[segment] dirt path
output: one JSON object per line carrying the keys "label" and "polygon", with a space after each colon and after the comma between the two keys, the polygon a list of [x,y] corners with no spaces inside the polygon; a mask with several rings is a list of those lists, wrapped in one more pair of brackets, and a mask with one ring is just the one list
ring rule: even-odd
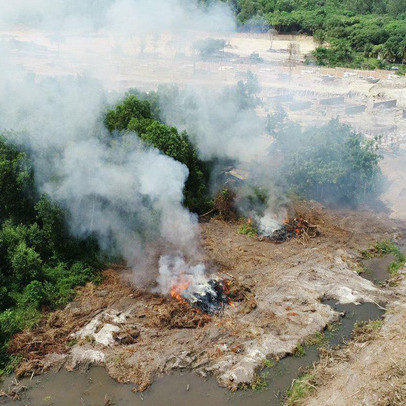
{"label": "dirt path", "polygon": [[171,299],[145,292],[123,282],[127,270],[120,268],[106,271],[104,281],[98,287],[90,284],[80,290],[76,299],[66,309],[47,316],[37,330],[22,333],[15,338],[12,348],[15,352],[24,354],[24,361],[17,372],[21,375],[41,372],[53,365],[63,364],[69,369],[95,364],[105,366],[111,376],[121,382],[134,382],[142,390],[149,386],[155,376],[179,369],[189,368],[202,376],[213,375],[222,386],[235,389],[240,385],[252,382],[258,369],[266,357],[280,357],[293,352],[299,342],[338,318],[338,314],[329,306],[321,303],[322,298],[332,298],[345,302],[393,302],[398,300],[390,288],[379,289],[370,282],[358,276],[352,268],[359,249],[368,247],[374,240],[393,237],[399,229],[399,224],[375,213],[363,212],[331,212],[316,204],[301,209],[312,222],[318,224],[322,235],[303,245],[294,240],[279,245],[275,245],[238,234],[239,223],[227,223],[214,219],[202,225],[202,243],[208,259],[218,266],[218,272],[226,272],[232,275],[232,298],[235,304],[226,308],[223,314],[209,317]]}

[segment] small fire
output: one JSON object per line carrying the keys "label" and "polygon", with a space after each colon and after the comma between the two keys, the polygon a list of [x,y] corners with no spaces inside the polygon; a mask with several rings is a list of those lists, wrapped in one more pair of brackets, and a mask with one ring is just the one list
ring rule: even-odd
{"label": "small fire", "polygon": [[222,279],[216,276],[212,276],[208,273],[204,264],[190,265],[180,255],[173,255],[171,256],[162,256],[160,259],[160,265],[158,281],[161,288],[161,293],[168,294],[182,304],[187,304],[207,314],[211,314],[221,311],[226,304],[230,304],[227,292],[229,288]]}
{"label": "small fire", "polygon": [[230,287],[230,281],[217,278],[212,279],[207,279],[204,283],[200,282],[200,283],[193,285],[188,281],[181,281],[173,285],[170,291],[170,295],[179,302],[183,304],[188,304],[205,313],[210,314],[215,313],[223,309],[225,305],[233,305],[229,297]]}
{"label": "small fire", "polygon": [[170,295],[177,300],[182,303],[188,303],[183,299],[182,294],[182,293],[188,289],[190,285],[190,281],[180,281],[180,282],[172,286],[170,291]]}

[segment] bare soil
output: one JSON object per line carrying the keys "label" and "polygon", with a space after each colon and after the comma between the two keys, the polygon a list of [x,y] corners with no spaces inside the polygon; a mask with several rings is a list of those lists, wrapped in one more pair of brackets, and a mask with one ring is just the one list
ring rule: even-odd
{"label": "bare soil", "polygon": [[202,225],[201,240],[207,259],[217,265],[218,272],[230,274],[233,306],[228,306],[222,314],[208,316],[174,300],[139,289],[126,282],[129,270],[118,266],[105,271],[103,282],[97,286],[89,284],[79,289],[76,299],[63,310],[46,315],[37,329],[17,334],[10,350],[23,355],[23,362],[16,372],[20,376],[41,373],[52,366],[63,365],[68,369],[85,368],[92,364],[105,366],[109,374],[120,382],[134,382],[141,392],[150,385],[156,376],[175,370],[190,369],[202,376],[213,375],[221,385],[233,390],[242,385],[252,383],[265,358],[279,358],[295,351],[296,344],[340,317],[330,306],[321,303],[322,298],[334,298],[344,303],[359,302],[389,303],[399,307],[404,298],[391,287],[377,287],[354,272],[359,249],[364,249],[377,240],[397,237],[402,225],[382,215],[370,212],[332,211],[312,202],[295,207],[298,213],[320,228],[321,236],[306,241],[293,240],[277,245],[239,234],[239,222],[230,223],[214,218]]}

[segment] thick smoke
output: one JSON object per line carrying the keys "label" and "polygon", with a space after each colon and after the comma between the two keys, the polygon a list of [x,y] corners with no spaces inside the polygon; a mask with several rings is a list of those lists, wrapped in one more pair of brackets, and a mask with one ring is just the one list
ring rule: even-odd
{"label": "thick smoke", "polygon": [[263,135],[264,123],[252,108],[242,108],[241,104],[249,101],[241,100],[251,96],[239,93],[234,88],[224,91],[209,90],[196,87],[174,92],[169,92],[169,98],[164,100],[160,106],[163,118],[169,123],[185,129],[189,132],[198,148],[199,154],[203,160],[220,159],[227,159],[248,163],[262,156],[269,145],[269,140]]}
{"label": "thick smoke", "polygon": [[[2,43],[2,59],[0,63],[0,130],[13,130],[6,133],[9,141],[30,152],[35,169],[37,187],[40,193],[46,193],[62,205],[68,212],[71,233],[78,236],[96,236],[102,248],[123,256],[129,265],[136,270],[149,267],[160,255],[171,255],[186,261],[199,259],[197,218],[182,206],[184,185],[188,175],[188,169],[178,162],[143,144],[136,134],[127,134],[119,140],[110,138],[102,123],[102,117],[110,98],[101,85],[90,77],[38,77],[12,63],[14,50],[13,43]],[[71,33],[89,35],[102,31],[107,32],[118,41],[127,39],[134,35],[144,36],[166,32],[179,39],[183,32],[192,28],[201,30],[232,29],[234,25],[230,11],[221,3],[207,9],[199,8],[194,2],[154,0],[68,1],[43,0],[29,1],[19,0],[5,4],[0,17],[0,29],[23,30],[27,28],[63,36]],[[176,273],[179,267],[165,263],[165,256],[161,260],[161,267],[167,276],[169,267]],[[171,279],[160,276],[161,290],[167,293]],[[88,59],[89,66],[110,62]],[[136,272],[136,281],[145,280],[145,273]],[[199,270],[205,270],[201,264]]]}
{"label": "thick smoke", "polygon": [[146,244],[152,241],[160,244],[160,249],[189,254],[196,248],[197,219],[182,206],[184,184],[188,175],[188,169],[178,162],[143,144],[135,134],[128,134],[120,140],[110,141],[99,119],[102,113],[104,104],[103,93],[96,82],[82,78],[49,79],[38,82],[14,68],[13,78],[3,73],[0,88],[2,89],[0,127],[14,129],[8,136],[11,141],[30,152],[35,167],[36,181],[40,192],[45,192],[68,210],[72,234],[83,237],[95,235],[103,249],[114,250],[125,257],[130,266],[136,269]]}
{"label": "thick smoke", "polygon": [[[218,164],[216,170],[220,172],[231,166],[237,174],[245,174],[247,180],[242,187],[238,187],[236,191],[238,196],[238,209],[245,215],[253,218],[257,224],[259,233],[269,237],[275,230],[280,229],[287,216],[286,206],[287,200],[281,186],[275,184],[273,174],[275,170],[271,152],[272,139],[266,132],[266,120],[258,116],[255,107],[260,103],[256,95],[259,90],[259,85],[253,75],[249,74],[246,81],[240,81],[237,86],[226,88],[221,90],[196,88],[177,89],[161,88],[162,97],[160,106],[164,120],[171,124],[188,131],[197,146],[200,156],[206,160],[215,160]],[[266,201],[257,202],[249,198],[259,190],[265,191]],[[220,177],[220,185],[214,181],[213,188],[214,192],[223,186],[224,177]]]}
{"label": "thick smoke", "polygon": [[[68,211],[71,233],[83,237],[94,235],[102,248],[121,255],[134,270],[137,283],[149,281],[159,261],[160,273],[158,280],[162,292],[169,292],[180,271],[199,283],[205,268],[199,264],[198,226],[196,217],[182,206],[183,190],[188,171],[185,166],[143,144],[135,134],[128,134],[119,140],[110,138],[101,121],[107,104],[115,101],[93,77],[117,74],[113,65],[115,54],[76,46],[75,37],[104,37],[119,55],[126,54],[127,44],[136,41],[142,45],[147,38],[171,38],[171,46],[179,50],[192,49],[194,41],[203,32],[216,31],[225,34],[236,27],[230,9],[223,3],[215,3],[207,8],[199,7],[195,1],[169,0],[105,0],[99,1],[67,0],[17,0],[4,5],[0,14],[0,30],[23,33],[36,32],[46,46],[30,50],[52,53],[59,58],[59,46],[69,40],[64,59],[58,60],[59,65],[83,65],[87,74],[77,77],[67,76],[51,77],[45,70],[52,72],[52,66],[46,66],[40,78],[15,64],[16,49],[22,43],[3,41],[0,45],[2,52],[0,63],[0,129],[13,129],[8,135],[10,141],[29,151],[33,159],[38,190],[59,202]],[[167,122],[189,131],[202,159],[222,161],[231,160],[238,170],[249,171],[252,184],[270,191],[275,191],[267,157],[269,138],[264,135],[264,120],[258,118],[253,106],[245,106],[254,97],[255,89],[238,88],[219,91],[187,89],[161,105],[163,117]],[[270,232],[269,224],[277,229],[284,214],[274,197],[280,194],[270,193],[270,198],[258,220]],[[251,215],[252,207],[241,206],[242,211]],[[241,192],[242,198],[253,191],[249,188]],[[59,45],[49,48],[49,39]],[[181,108],[181,114],[173,110],[173,106]]]}
{"label": "thick smoke", "polygon": [[199,7],[197,2],[185,0],[15,0],[11,2],[2,2],[0,17],[0,29],[31,28],[45,32],[49,31],[64,34],[87,35],[102,31],[107,32],[114,37],[128,38],[134,35],[148,35],[169,32],[174,35],[181,35],[185,30],[212,31],[230,31],[234,29],[235,25],[231,10],[222,2],[214,3],[208,8]]}

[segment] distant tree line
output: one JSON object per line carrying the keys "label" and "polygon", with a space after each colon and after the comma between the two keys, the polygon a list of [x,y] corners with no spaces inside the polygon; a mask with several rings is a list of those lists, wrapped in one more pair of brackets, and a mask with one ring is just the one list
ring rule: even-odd
{"label": "distant tree line", "polygon": [[406,0],[223,0],[231,5],[236,14],[241,29],[250,28],[266,31],[271,27],[282,33],[300,33],[313,35],[320,45],[313,54],[314,61],[321,65],[373,68],[383,68],[391,64],[406,64]]}

